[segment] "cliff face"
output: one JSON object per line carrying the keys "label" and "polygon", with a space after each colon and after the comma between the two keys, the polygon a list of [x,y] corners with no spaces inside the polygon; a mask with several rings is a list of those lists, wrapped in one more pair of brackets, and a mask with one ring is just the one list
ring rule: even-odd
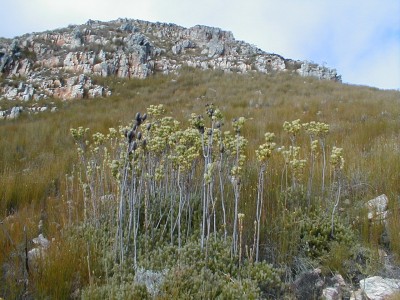
{"label": "cliff face", "polygon": [[38,100],[50,97],[65,99],[105,96],[111,94],[107,88],[93,83],[92,76],[116,76],[126,78],[145,78],[156,72],[168,73],[177,71],[184,66],[206,69],[218,69],[228,72],[237,72],[241,73],[256,72],[266,73],[284,71],[297,72],[304,76],[315,76],[322,79],[341,81],[340,77],[335,70],[306,62],[285,59],[280,55],[268,53],[248,43],[235,40],[232,33],[216,28],[198,25],[190,28],[186,28],[172,24],[158,23],[126,19],[120,19],[107,22],[89,20],[86,24],[40,33],[27,34],[11,40],[0,39],[0,71],[2,75],[2,82],[0,88],[0,98],[11,100]]}

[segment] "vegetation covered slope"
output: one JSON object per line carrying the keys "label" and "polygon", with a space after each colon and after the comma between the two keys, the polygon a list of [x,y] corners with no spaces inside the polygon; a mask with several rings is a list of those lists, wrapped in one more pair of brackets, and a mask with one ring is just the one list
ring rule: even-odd
{"label": "vegetation covered slope", "polygon": [[[57,112],[26,116],[16,120],[1,121],[0,157],[1,259],[3,279],[0,294],[9,297],[53,297],[60,298],[105,296],[119,298],[112,290],[137,290],[136,298],[154,294],[132,279],[143,270],[166,273],[157,293],[159,298],[180,297],[231,297],[230,292],[257,297],[276,297],[288,292],[287,286],[300,272],[321,265],[325,273],[340,272],[350,281],[361,274],[373,273],[380,268],[377,249],[387,247],[397,258],[399,254],[400,136],[400,93],[395,91],[385,91],[283,74],[270,75],[256,74],[238,75],[212,71],[203,72],[187,69],[178,75],[156,76],[143,80],[126,80],[118,78],[97,78],[97,83],[111,87],[114,95],[105,99],[55,102],[59,108]],[[109,128],[131,125],[137,112],[144,113],[149,106],[164,104],[165,114],[181,123],[165,137],[169,140],[175,132],[193,128],[197,134],[192,146],[201,140],[201,127],[231,131],[233,148],[229,149],[227,139],[223,145],[234,154],[228,158],[223,180],[219,179],[217,153],[221,153],[217,139],[211,161],[207,161],[205,149],[210,149],[210,142],[200,143],[188,187],[177,177],[180,163],[173,165],[171,153],[159,156],[159,160],[172,160],[161,175],[174,179],[169,185],[164,182],[163,198],[150,188],[151,179],[136,177],[142,189],[138,197],[154,196],[131,209],[137,217],[137,227],[128,225],[131,216],[121,216],[119,205],[126,195],[123,176],[113,180],[113,170],[124,171],[124,146],[118,148],[119,143],[127,143],[123,137],[107,148],[114,157],[100,172],[105,177],[88,176],[87,162],[94,158],[99,162],[110,160],[87,148],[85,159],[77,154],[77,146],[84,149],[86,144],[76,144],[70,133],[71,128],[90,128],[90,132],[110,133]],[[390,212],[387,229],[380,223],[370,223],[366,215],[365,202],[381,194],[388,195]],[[30,241],[40,233],[54,239],[43,258],[36,261],[36,265],[26,264],[25,253],[34,246]],[[311,124],[326,124],[330,127],[321,140],[315,133],[311,140],[318,140],[316,152],[310,143]],[[153,200],[169,216],[157,218],[146,210]],[[272,152],[262,151],[268,160],[263,160],[255,152],[263,143]],[[218,109],[218,127],[208,116],[211,102],[214,113]],[[193,201],[193,207],[180,206],[183,194]],[[91,182],[102,188],[92,200]],[[150,112],[144,123],[158,124]],[[203,197],[204,186],[210,188],[212,198]],[[265,137],[265,132],[274,132],[274,141]],[[236,127],[242,120],[247,120],[239,132]],[[221,207],[222,196],[226,202],[226,214]],[[239,135],[248,141],[238,146]],[[114,199],[104,205],[104,195]],[[164,207],[159,203],[172,202],[173,206]],[[211,206],[204,213],[206,198]],[[240,176],[235,173],[234,167],[241,167]],[[87,138],[95,144],[97,137]],[[262,210],[259,203],[260,194],[263,201]],[[341,157],[346,161],[341,169]]]}

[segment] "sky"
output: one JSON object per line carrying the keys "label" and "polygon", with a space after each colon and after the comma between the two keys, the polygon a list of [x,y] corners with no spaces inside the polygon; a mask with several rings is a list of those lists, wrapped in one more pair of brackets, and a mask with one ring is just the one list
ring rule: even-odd
{"label": "sky", "polygon": [[119,0],[1,0],[0,37],[12,38],[26,33],[37,32],[65,27],[72,24],[84,24],[88,19],[105,21],[114,20],[120,17],[170,23],[190,27],[198,24],[218,27],[232,32],[237,40],[242,40],[255,45],[265,51],[279,54],[286,58],[312,61],[332,68],[336,68],[344,83],[370,86],[379,88],[400,90],[400,0],[246,0]]}

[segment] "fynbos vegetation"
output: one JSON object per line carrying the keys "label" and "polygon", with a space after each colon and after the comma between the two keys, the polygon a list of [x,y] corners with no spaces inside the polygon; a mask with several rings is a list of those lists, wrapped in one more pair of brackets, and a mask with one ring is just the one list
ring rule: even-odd
{"label": "fynbos vegetation", "polygon": [[[0,188],[2,214],[0,236],[4,284],[0,285],[0,295],[9,298],[157,299],[270,299],[295,297],[292,284],[301,273],[318,267],[327,276],[339,272],[349,283],[382,270],[379,252],[383,248],[398,258],[399,232],[398,209],[400,162],[398,139],[399,125],[398,93],[381,91],[283,75],[260,75],[248,76],[186,70],[180,75],[150,78],[143,81],[136,80],[106,79],[114,95],[105,100],[72,103],[58,112],[1,123],[1,177],[4,184]],[[366,202],[379,194],[388,194],[390,201],[386,224],[377,220],[368,220]],[[39,246],[30,241],[40,234],[51,240]],[[16,147],[13,155],[7,147]]]}

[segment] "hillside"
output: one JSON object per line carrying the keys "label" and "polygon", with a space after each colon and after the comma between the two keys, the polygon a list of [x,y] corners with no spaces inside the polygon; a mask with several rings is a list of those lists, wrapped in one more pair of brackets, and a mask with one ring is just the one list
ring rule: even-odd
{"label": "hillside", "polygon": [[[56,108],[54,113],[49,109],[37,114],[22,113],[17,119],[0,120],[0,298],[11,299],[314,299],[328,294],[347,299],[365,294],[374,300],[377,286],[385,287],[380,293],[395,293],[400,280],[400,103],[400,92],[343,84],[336,80],[322,80],[314,76],[303,76],[296,71],[240,72],[189,67],[183,63],[177,72],[154,72],[151,76],[128,78],[87,74],[94,86],[107,87],[108,96],[69,101],[54,97],[39,100],[0,100],[1,106],[32,105]],[[159,28],[167,25],[132,20],[142,33],[146,27]],[[122,35],[124,19],[112,23],[91,23],[117,27]],[[2,80],[3,87],[11,80],[29,79],[25,77],[15,78],[8,73]],[[71,69],[64,74],[83,76]],[[163,47],[171,50],[176,43]],[[203,53],[209,62],[214,59]],[[177,30],[187,30],[171,24]],[[232,35],[223,33],[227,40]]]}
{"label": "hillside", "polygon": [[[52,97],[61,99],[92,98],[110,95],[108,87],[93,83],[93,76],[129,78],[145,78],[156,73],[168,74],[177,72],[183,67],[187,66],[205,70],[222,70],[227,73],[248,73],[295,72],[304,76],[314,76],[321,79],[340,81],[340,76],[334,70],[308,62],[286,59],[279,55],[266,52],[248,43],[235,40],[232,33],[216,28],[198,25],[190,28],[185,28],[174,24],[154,23],[139,20],[120,19],[107,22],[89,20],[86,24],[67,27],[47,32],[27,34],[11,40],[0,39],[0,71],[2,75],[0,86],[0,99],[28,101],[33,100],[38,101]],[[39,112],[53,107],[51,105],[33,106],[28,102],[23,105],[11,107],[7,110],[0,111],[0,118],[12,118],[24,109],[28,112]]]}

